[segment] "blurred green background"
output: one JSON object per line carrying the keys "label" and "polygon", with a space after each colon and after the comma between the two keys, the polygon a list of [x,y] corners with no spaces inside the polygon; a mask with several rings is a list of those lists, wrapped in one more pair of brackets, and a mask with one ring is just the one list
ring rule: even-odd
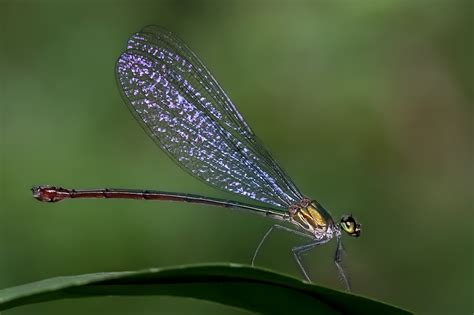
{"label": "blurred green background", "polygon": [[[352,277],[354,292],[426,314],[473,314],[473,222],[472,196],[473,10],[471,1],[350,1],[227,2],[156,1],[82,2],[0,2],[1,39],[0,64],[1,93],[0,289],[49,277],[93,272],[128,270],[192,263],[215,262],[249,263],[255,247],[272,222],[259,216],[197,205],[113,200],[78,200],[52,204],[39,203],[32,198],[29,189],[34,184],[49,184],[80,188],[108,187],[143,188],[195,193],[236,199],[231,195],[209,188],[180,169],[147,137],[122,102],[114,79],[114,65],[130,34],[149,24],[158,24],[176,33],[195,50],[231,97],[252,127],[306,195],[315,197],[337,217],[352,212],[364,226],[361,239],[345,238],[346,264]],[[245,312],[206,302],[173,298],[103,298],[47,303],[14,309],[5,314],[89,314],[98,313],[133,314],[241,314]],[[299,276],[289,248],[302,242],[299,238],[278,232],[265,244],[257,263],[262,266]],[[342,290],[332,259],[335,242],[309,253],[305,260],[316,282]]]}

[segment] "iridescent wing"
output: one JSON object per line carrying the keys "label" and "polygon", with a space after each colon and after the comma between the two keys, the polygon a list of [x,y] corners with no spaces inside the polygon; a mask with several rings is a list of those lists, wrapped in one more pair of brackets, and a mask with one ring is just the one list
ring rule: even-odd
{"label": "iridescent wing", "polygon": [[134,115],[154,141],[178,164],[194,176],[215,187],[251,198],[264,203],[284,209],[302,199],[302,195],[293,183],[264,147],[223,90],[198,58],[183,42],[167,31],[155,26],[149,26],[129,38],[127,50],[118,58],[116,69],[117,79],[121,88],[123,97]]}

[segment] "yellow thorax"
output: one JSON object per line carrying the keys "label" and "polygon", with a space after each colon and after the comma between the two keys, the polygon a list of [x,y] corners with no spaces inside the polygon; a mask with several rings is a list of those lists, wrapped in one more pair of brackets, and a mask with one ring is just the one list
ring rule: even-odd
{"label": "yellow thorax", "polygon": [[320,210],[318,203],[305,198],[297,204],[290,207],[290,211],[291,219],[293,220],[304,229],[312,233],[322,233],[326,231],[327,227],[327,220],[323,217],[322,212],[325,210]]}

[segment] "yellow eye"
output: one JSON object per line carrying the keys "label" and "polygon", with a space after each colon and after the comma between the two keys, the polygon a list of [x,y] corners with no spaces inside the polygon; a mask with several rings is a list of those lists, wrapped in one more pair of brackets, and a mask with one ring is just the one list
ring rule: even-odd
{"label": "yellow eye", "polygon": [[346,232],[351,233],[353,232],[354,225],[353,222],[343,222],[343,227]]}
{"label": "yellow eye", "polygon": [[345,232],[354,237],[359,237],[361,232],[360,226],[361,225],[356,223],[355,219],[351,216],[343,216],[340,222],[340,225]]}

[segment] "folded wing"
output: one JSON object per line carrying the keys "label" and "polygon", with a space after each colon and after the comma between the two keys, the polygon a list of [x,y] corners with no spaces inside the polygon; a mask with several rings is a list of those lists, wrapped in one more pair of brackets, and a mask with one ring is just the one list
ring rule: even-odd
{"label": "folded wing", "polygon": [[263,146],[223,90],[198,58],[183,42],[167,31],[155,26],[149,26],[129,38],[127,49],[117,61],[116,74],[124,99],[137,119],[152,138],[173,160],[194,176],[215,187],[244,196],[283,209],[303,198],[300,192]]}

